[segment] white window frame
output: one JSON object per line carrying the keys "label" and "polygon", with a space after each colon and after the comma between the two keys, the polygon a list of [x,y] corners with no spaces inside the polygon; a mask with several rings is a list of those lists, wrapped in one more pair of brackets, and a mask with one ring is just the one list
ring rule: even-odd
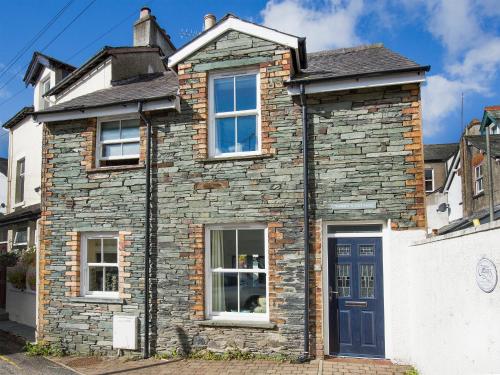
{"label": "white window frame", "polygon": [[[140,118],[137,116],[122,116],[118,117],[103,117],[98,119],[98,122],[96,136],[96,165],[99,166],[101,161],[112,160],[140,159],[140,154],[104,157],[102,155],[102,145],[109,144],[119,144],[132,143],[139,142],[139,149],[140,147]],[[127,120],[137,120],[139,125],[139,137],[112,140],[102,141],[100,140],[101,136],[101,129],[102,123],[116,121],[120,121],[120,130],[121,128],[121,122]]]}
{"label": "white window frame", "polygon": [[[433,192],[435,188],[434,175],[434,168],[425,168],[424,171],[424,184],[425,186],[427,182],[430,181],[432,182],[432,190],[429,190],[425,189],[425,192],[428,193]],[[425,171],[427,170],[431,170],[432,174],[431,180],[426,179],[425,176]]]}
{"label": "white window frame", "polygon": [[[43,95],[51,89],[50,81],[50,75],[49,75],[40,82],[40,88],[39,93],[40,91],[40,109],[42,110],[46,109],[50,107],[50,100],[46,97]],[[48,82],[48,89],[44,91],[44,87]]]}
{"label": "white window frame", "polygon": [[[474,167],[474,191],[475,195],[482,193],[484,190],[484,178],[483,163],[480,163],[480,164]],[[478,171],[482,172],[479,176]],[[480,184],[481,188],[479,190],[479,186]]]}
{"label": "white window frame", "polygon": [[[261,101],[260,78],[259,69],[254,68],[250,69],[243,69],[227,71],[210,74],[209,79],[209,122],[208,127],[209,145],[209,157],[214,158],[219,158],[245,156],[258,155],[262,154],[261,117]],[[233,111],[227,112],[215,113],[215,107],[214,84],[215,79],[241,76],[255,74],[256,76],[256,110],[251,110]],[[256,145],[257,146],[255,151],[238,152],[220,153],[216,153],[216,137],[215,120],[220,118],[250,116],[255,114],[256,118],[256,130],[257,134]],[[236,89],[234,92],[234,103],[236,103]]]}
{"label": "white window frame", "polygon": [[[15,176],[14,175],[15,180],[14,193],[14,207],[16,207],[23,206],[25,202],[26,184],[26,158],[23,154],[22,156],[20,156],[16,159]],[[17,201],[17,197],[18,179],[18,173],[19,163],[22,159],[23,160],[24,166],[24,170],[22,174],[23,184],[22,188],[23,192],[23,199],[19,201]],[[21,175],[20,173],[19,176]]]}
{"label": "white window frame", "polygon": [[[225,224],[220,225],[207,225],[205,229],[205,310],[207,319],[212,320],[252,321],[265,322],[269,322],[269,312],[270,308],[269,301],[269,260],[268,237],[268,230],[267,226],[260,224],[241,224],[237,225]],[[265,273],[266,277],[266,313],[249,313],[227,312],[218,312],[214,313],[212,310],[212,269],[210,264],[211,244],[210,232],[213,230],[241,230],[243,229],[258,229],[264,231],[264,236],[265,268],[256,270],[252,269],[233,269],[219,268],[218,271],[222,272],[245,273]]]}
{"label": "white window frame", "polygon": [[[112,232],[90,232],[81,235],[81,263],[80,282],[81,296],[86,297],[95,297],[115,299],[119,298],[119,292],[89,291],[89,266],[106,267],[118,267],[118,280],[120,279],[119,256],[119,238],[118,233]],[[87,242],[92,239],[115,239],[117,242],[117,263],[87,263]],[[117,288],[121,288],[119,284]]]}
{"label": "white window frame", "polygon": [[[29,241],[29,234],[30,230],[29,226],[19,226],[14,229],[13,234],[12,248],[13,250],[17,250],[19,248],[24,248],[25,251],[28,247]],[[19,232],[24,231],[22,230],[26,231],[26,242],[15,242],[17,241],[17,237]]]}

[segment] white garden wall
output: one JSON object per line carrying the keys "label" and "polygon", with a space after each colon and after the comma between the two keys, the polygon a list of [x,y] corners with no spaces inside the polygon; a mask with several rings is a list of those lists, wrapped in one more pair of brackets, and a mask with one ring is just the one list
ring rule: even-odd
{"label": "white garden wall", "polygon": [[36,327],[36,292],[29,290],[22,291],[13,287],[8,282],[6,294],[6,310],[9,314],[9,320],[13,321],[33,327]]}
{"label": "white garden wall", "polygon": [[483,292],[476,283],[476,267],[479,260],[484,257],[489,258],[500,270],[500,222],[491,224],[486,224],[447,235],[421,241],[401,251],[399,257],[405,256],[406,260],[401,259],[392,263],[397,270],[393,270],[392,283],[400,282],[392,296],[393,308],[397,312],[392,314],[394,359],[414,364],[423,375],[472,374],[500,374],[500,285],[490,293]]}

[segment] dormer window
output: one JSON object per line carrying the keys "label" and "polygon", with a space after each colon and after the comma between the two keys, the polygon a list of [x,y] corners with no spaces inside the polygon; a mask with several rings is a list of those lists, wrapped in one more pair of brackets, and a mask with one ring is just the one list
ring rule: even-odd
{"label": "dormer window", "polygon": [[259,154],[261,149],[260,130],[260,110],[259,75],[257,71],[246,72],[236,73],[215,74],[210,77],[210,95],[209,99],[210,105],[209,133],[210,145],[210,157],[242,156]]}
{"label": "dormer window", "polygon": [[44,96],[50,89],[50,77],[46,77],[40,84],[40,110],[46,109],[50,106],[50,102],[48,98]]}
{"label": "dormer window", "polygon": [[126,119],[100,120],[97,138],[97,152],[98,166],[113,166],[138,164],[140,156],[140,123],[138,118]]}

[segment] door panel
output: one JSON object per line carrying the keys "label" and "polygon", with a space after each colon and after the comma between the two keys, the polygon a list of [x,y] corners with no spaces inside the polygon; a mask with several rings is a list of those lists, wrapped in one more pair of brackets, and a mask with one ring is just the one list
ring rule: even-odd
{"label": "door panel", "polygon": [[375,237],[367,237],[365,238],[328,238],[329,269],[330,339],[330,354],[340,355],[372,357],[384,357],[384,327],[382,253],[381,238]]}

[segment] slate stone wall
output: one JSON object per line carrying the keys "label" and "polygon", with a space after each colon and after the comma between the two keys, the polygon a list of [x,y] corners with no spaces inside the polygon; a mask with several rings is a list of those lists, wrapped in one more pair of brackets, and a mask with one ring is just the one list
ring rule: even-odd
{"label": "slate stone wall", "polygon": [[[151,286],[152,300],[152,348],[157,351],[210,349],[223,351],[233,347],[269,354],[279,352],[299,356],[303,345],[304,282],[301,130],[300,107],[288,94],[284,83],[292,73],[290,51],[283,47],[235,32],[230,32],[179,64],[181,113],[150,113],[153,125],[153,229]],[[145,169],[101,170],[91,167],[92,141],[95,119],[47,125],[44,137],[40,310],[39,325],[43,340],[62,343],[70,352],[111,353],[112,315],[116,313],[137,315],[142,321]],[[420,158],[421,150],[418,87],[393,88],[315,96],[309,103],[311,130],[312,244],[314,264],[321,264],[321,219],[392,218],[396,229],[421,226],[419,199],[423,186]],[[274,327],[221,327],[205,325],[204,238],[207,225],[259,223],[268,227],[270,320]],[[260,71],[262,109],[263,155],[256,157],[210,161],[207,152],[208,77],[212,70],[252,66]],[[70,296],[75,287],[68,273],[74,270],[74,236],[88,230],[127,231],[126,252],[130,253],[124,261],[126,292],[123,305],[94,304],[77,302]],[[312,317],[313,343],[321,350],[321,265],[313,269]],[[378,207],[372,211],[331,213],[330,201],[376,199]]]}

